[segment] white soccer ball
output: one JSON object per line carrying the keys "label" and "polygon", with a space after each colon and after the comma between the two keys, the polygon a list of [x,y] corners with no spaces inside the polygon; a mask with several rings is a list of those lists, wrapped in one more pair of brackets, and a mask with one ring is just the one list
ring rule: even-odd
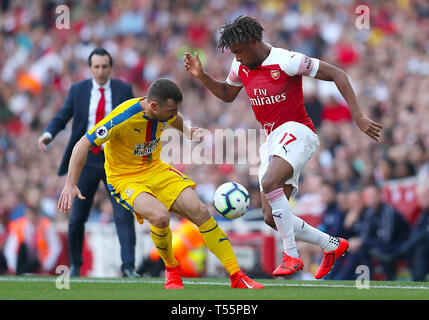
{"label": "white soccer ball", "polygon": [[218,187],[215,193],[214,198],[214,207],[218,213],[225,217],[229,219],[235,219],[241,217],[246,212],[249,207],[250,201],[250,197],[249,193],[245,187],[238,183],[232,182],[227,182]]}

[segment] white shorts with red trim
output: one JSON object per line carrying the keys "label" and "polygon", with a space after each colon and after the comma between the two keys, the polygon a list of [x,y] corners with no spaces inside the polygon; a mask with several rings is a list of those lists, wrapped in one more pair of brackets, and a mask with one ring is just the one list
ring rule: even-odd
{"label": "white shorts with red trim", "polygon": [[261,181],[268,167],[269,162],[273,156],[278,156],[282,158],[286,161],[293,167],[294,171],[293,176],[284,184],[291,185],[295,188],[292,193],[292,197],[297,194],[298,190],[299,177],[302,170],[311,157],[314,155],[318,148],[320,143],[317,135],[310,128],[303,124],[296,122],[290,121],[281,125],[269,134],[264,144],[260,147],[259,152],[261,161],[261,165],[258,173],[261,192],[262,190]]}

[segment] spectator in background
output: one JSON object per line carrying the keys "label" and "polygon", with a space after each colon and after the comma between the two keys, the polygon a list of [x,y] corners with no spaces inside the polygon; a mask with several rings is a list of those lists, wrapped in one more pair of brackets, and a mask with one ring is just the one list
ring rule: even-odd
{"label": "spectator in background", "polygon": [[344,161],[338,161],[335,166],[335,172],[336,180],[335,189],[338,191],[342,191],[352,189],[357,187],[359,183],[359,177],[356,171],[352,166],[352,165]]}
{"label": "spectator in background", "polygon": [[304,78],[302,84],[303,82],[303,89],[305,93],[305,107],[308,114],[311,119],[316,130],[319,130],[322,120],[322,113],[323,107],[320,99],[317,94],[316,87],[313,83]]}
{"label": "spectator in background", "polygon": [[342,201],[343,203],[344,192],[336,192],[335,187],[329,182],[325,181],[322,185],[321,190],[322,199],[326,205],[323,216],[322,221],[318,228],[324,232],[331,234],[337,237],[343,237],[343,223],[345,215],[343,206],[341,207]]}
{"label": "spectator in background", "polygon": [[352,121],[352,117],[349,109],[345,103],[339,103],[334,97],[330,96],[328,101],[324,104],[322,108],[321,119],[323,121],[329,121],[335,123],[344,122],[348,122]]}
{"label": "spectator in background", "polygon": [[391,206],[382,200],[381,191],[379,187],[375,185],[370,185],[364,189],[363,194],[364,201],[367,207],[364,213],[364,217],[362,237],[362,248],[368,251],[368,254],[374,258],[378,258],[385,276],[387,280],[395,280],[396,276],[396,260],[386,263],[382,259],[383,254],[397,251],[402,244],[408,237],[410,230],[410,226],[403,216]]}
{"label": "spectator in background", "polygon": [[363,220],[363,214],[365,210],[364,204],[362,198],[362,194],[360,190],[357,189],[347,192],[347,207],[343,224],[344,237],[349,241],[349,253],[344,258],[342,264],[338,266],[338,271],[335,278],[337,280],[354,280],[356,275],[355,272],[357,266],[362,264],[365,265],[369,265],[369,259],[364,250],[361,250],[362,244]]}
{"label": "spectator in background", "polygon": [[114,218],[113,211],[110,200],[108,199],[103,199],[100,204],[100,208],[98,217],[98,221],[103,224],[106,224],[114,221],[113,216]]}
{"label": "spectator in background", "polygon": [[[0,275],[7,273],[8,269],[7,267],[7,263],[6,259],[4,255],[4,248],[8,234],[8,227],[7,229],[9,217],[6,210],[1,208],[0,209]],[[0,203],[3,199],[0,194]]]}
{"label": "spectator in background", "polygon": [[10,231],[5,246],[5,254],[8,266],[9,272],[18,275],[29,273],[34,273],[53,274],[57,260],[62,248],[61,241],[50,219],[41,215],[38,207],[28,207],[24,216],[10,222],[9,227]]}
{"label": "spectator in background", "polygon": [[[362,197],[361,191],[357,189],[347,192],[347,207],[345,215],[343,222],[343,234],[345,238],[350,239],[354,239],[358,240],[361,236],[362,226],[362,220],[365,209]],[[355,245],[351,244],[349,249],[352,251],[356,251],[360,246],[357,241]],[[350,241],[349,239],[349,245]]]}
{"label": "spectator in background", "polygon": [[409,238],[403,243],[399,247],[397,250],[382,255],[382,258],[385,263],[393,263],[397,260],[407,258],[410,253],[412,255],[411,263],[412,277],[414,281],[425,281],[426,277],[429,272],[429,186],[427,182],[417,185],[417,200],[422,211],[416,223],[411,230]]}

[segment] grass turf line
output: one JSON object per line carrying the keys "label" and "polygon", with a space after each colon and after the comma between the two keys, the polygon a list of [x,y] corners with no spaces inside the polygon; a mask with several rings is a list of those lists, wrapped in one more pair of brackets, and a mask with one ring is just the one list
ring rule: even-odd
{"label": "grass turf line", "polygon": [[0,300],[7,300],[97,300],[233,300],[397,300],[429,300],[429,283],[398,281],[392,282],[370,281],[370,289],[356,289],[356,281],[312,281],[256,279],[266,287],[262,290],[250,290],[230,289],[229,279],[197,278],[187,278],[183,279],[185,290],[164,290],[164,279],[158,278],[125,279],[117,278],[70,278],[70,289],[56,289],[56,277],[47,277],[33,276],[15,277],[5,276],[0,278]]}

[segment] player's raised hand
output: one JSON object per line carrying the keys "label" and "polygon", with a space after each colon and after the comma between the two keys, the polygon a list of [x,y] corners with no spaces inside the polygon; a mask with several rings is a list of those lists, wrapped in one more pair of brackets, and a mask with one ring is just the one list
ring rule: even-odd
{"label": "player's raised hand", "polygon": [[194,56],[189,53],[190,52],[185,52],[184,55],[184,69],[190,71],[194,76],[198,78],[202,73],[203,75],[203,68],[197,52],[195,52]]}
{"label": "player's raised hand", "polygon": [[194,127],[192,127],[190,131],[190,140],[195,141],[200,141],[204,140],[204,133],[202,128]]}
{"label": "player's raised hand", "polygon": [[354,119],[360,130],[366,134],[374,140],[378,142],[380,142],[382,138],[381,135],[382,125],[368,118],[364,115],[362,115]]}
{"label": "player's raised hand", "polygon": [[72,186],[68,185],[65,185],[61,193],[58,203],[58,208],[60,212],[65,213],[69,210],[70,210],[73,202],[73,199],[77,196],[80,200],[84,200],[86,199],[76,185]]}

